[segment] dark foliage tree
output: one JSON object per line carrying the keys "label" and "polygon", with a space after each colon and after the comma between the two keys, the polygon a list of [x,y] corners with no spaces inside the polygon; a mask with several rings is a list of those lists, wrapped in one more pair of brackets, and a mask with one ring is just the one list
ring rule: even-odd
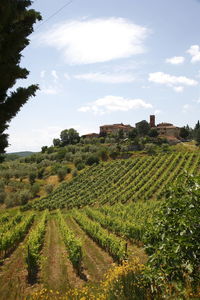
{"label": "dark foliage tree", "polygon": [[196,130],[195,136],[195,140],[198,146],[200,146],[200,128]]}
{"label": "dark foliage tree", "polygon": [[61,143],[60,139],[56,138],[54,139],[53,140],[53,144],[55,147],[59,147],[61,144]]}
{"label": "dark foliage tree", "polygon": [[150,126],[148,122],[144,120],[138,123],[137,124],[137,129],[140,136],[143,136],[148,135],[148,134],[150,130]]}
{"label": "dark foliage tree", "polygon": [[184,139],[188,138],[188,137],[190,133],[190,132],[185,126],[180,129],[180,134],[179,132],[180,137]]}
{"label": "dark foliage tree", "polygon": [[133,128],[128,134],[129,139],[133,140],[138,136],[138,132],[136,128]]}
{"label": "dark foliage tree", "polygon": [[41,151],[43,153],[47,152],[48,148],[48,146],[42,146]]}
{"label": "dark foliage tree", "polygon": [[22,52],[27,45],[28,47],[29,41],[28,37],[33,31],[33,26],[36,21],[42,19],[39,13],[32,9],[28,9],[32,2],[28,0],[1,0],[0,3],[0,154],[5,153],[5,149],[8,145],[8,135],[4,132],[8,127],[11,120],[18,112],[22,106],[26,103],[31,96],[35,96],[38,86],[36,85],[32,85],[26,88],[19,87],[15,90],[9,91],[13,87],[18,79],[26,79],[29,73],[27,69],[19,67],[22,56]]}
{"label": "dark foliage tree", "polygon": [[158,129],[152,128],[151,128],[148,134],[150,136],[148,137],[153,137],[153,138],[158,136],[159,134],[157,130]]}
{"label": "dark foliage tree", "polygon": [[199,120],[198,120],[194,128],[193,133],[193,137],[196,141],[196,138],[198,134],[198,132],[200,128],[200,124]]}
{"label": "dark foliage tree", "polygon": [[72,144],[75,144],[79,142],[80,140],[79,134],[75,129],[71,128],[70,129],[66,129],[62,131],[60,135],[61,141],[61,145],[64,146]]}

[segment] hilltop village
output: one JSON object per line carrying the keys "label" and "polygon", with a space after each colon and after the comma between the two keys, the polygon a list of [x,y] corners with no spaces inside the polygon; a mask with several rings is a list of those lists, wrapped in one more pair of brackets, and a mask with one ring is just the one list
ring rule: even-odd
{"label": "hilltop village", "polygon": [[[156,125],[155,115],[150,115],[150,117],[149,124],[151,129],[155,129],[158,133],[158,137],[162,137],[167,139],[169,143],[178,143],[180,138],[179,133],[180,135],[180,128],[170,123],[163,122]],[[128,125],[121,123],[117,124],[105,125],[100,126],[100,130],[99,133],[91,133],[83,135],[84,138],[97,138],[103,136],[114,134],[118,134],[121,131],[125,137],[128,137],[128,135],[132,130],[136,129],[140,126],[141,122],[147,122],[143,120],[143,121],[136,123],[134,127],[128,124]]]}

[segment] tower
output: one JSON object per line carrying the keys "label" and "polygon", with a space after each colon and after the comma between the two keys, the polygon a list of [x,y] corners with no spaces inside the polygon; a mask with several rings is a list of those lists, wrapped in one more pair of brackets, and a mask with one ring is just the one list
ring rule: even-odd
{"label": "tower", "polygon": [[155,115],[150,115],[150,125],[151,129],[153,127],[155,127]]}

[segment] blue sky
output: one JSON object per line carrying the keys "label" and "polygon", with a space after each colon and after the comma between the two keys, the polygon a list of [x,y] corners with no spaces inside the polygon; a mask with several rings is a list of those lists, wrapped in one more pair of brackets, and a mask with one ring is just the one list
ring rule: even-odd
{"label": "blue sky", "polygon": [[150,114],[155,114],[157,123],[164,121],[179,126],[188,125],[193,126],[200,117],[200,1],[196,0],[139,0],[74,0],[56,15],[45,22],[48,18],[68,2],[64,0],[51,1],[43,0],[35,0],[32,7],[41,12],[44,21],[35,25],[35,31],[30,37],[31,43],[24,51],[21,65],[31,71],[27,80],[19,81],[18,85],[26,86],[35,82],[40,85],[40,90],[35,97],[28,102],[11,122],[8,132],[10,136],[8,152],[27,150],[39,151],[43,145],[51,146],[53,138],[57,138],[62,130],[73,127],[81,134],[92,132],[98,132],[100,125],[122,122],[133,125],[137,122],[144,119],[148,120]]}

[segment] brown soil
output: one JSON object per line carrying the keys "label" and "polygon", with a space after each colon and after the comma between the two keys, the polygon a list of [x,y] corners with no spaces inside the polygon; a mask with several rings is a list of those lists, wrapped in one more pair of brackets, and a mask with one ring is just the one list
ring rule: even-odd
{"label": "brown soil", "polygon": [[88,280],[92,282],[96,282],[102,279],[103,279],[104,275],[108,270],[113,262],[112,258],[104,251],[99,247],[97,245],[92,239],[87,236],[87,235],[80,227],[71,217],[67,217],[67,223],[70,229],[75,233],[76,237],[80,238],[82,242],[83,246],[83,265],[84,271],[87,275]]}
{"label": "brown soil", "polygon": [[56,221],[52,215],[47,225],[47,228],[44,248],[42,254],[42,260],[43,260],[42,264],[41,273],[39,274],[41,283],[45,288],[55,290],[53,291],[58,291],[62,293],[66,292],[69,288],[81,286],[84,282],[77,276],[70,262],[67,258],[67,253],[64,244],[60,235],[58,225]]}
{"label": "brown soil", "polygon": [[59,181],[58,180],[58,176],[56,175],[51,175],[53,176],[49,176],[46,180],[46,184],[51,184],[55,186],[58,185]]}

